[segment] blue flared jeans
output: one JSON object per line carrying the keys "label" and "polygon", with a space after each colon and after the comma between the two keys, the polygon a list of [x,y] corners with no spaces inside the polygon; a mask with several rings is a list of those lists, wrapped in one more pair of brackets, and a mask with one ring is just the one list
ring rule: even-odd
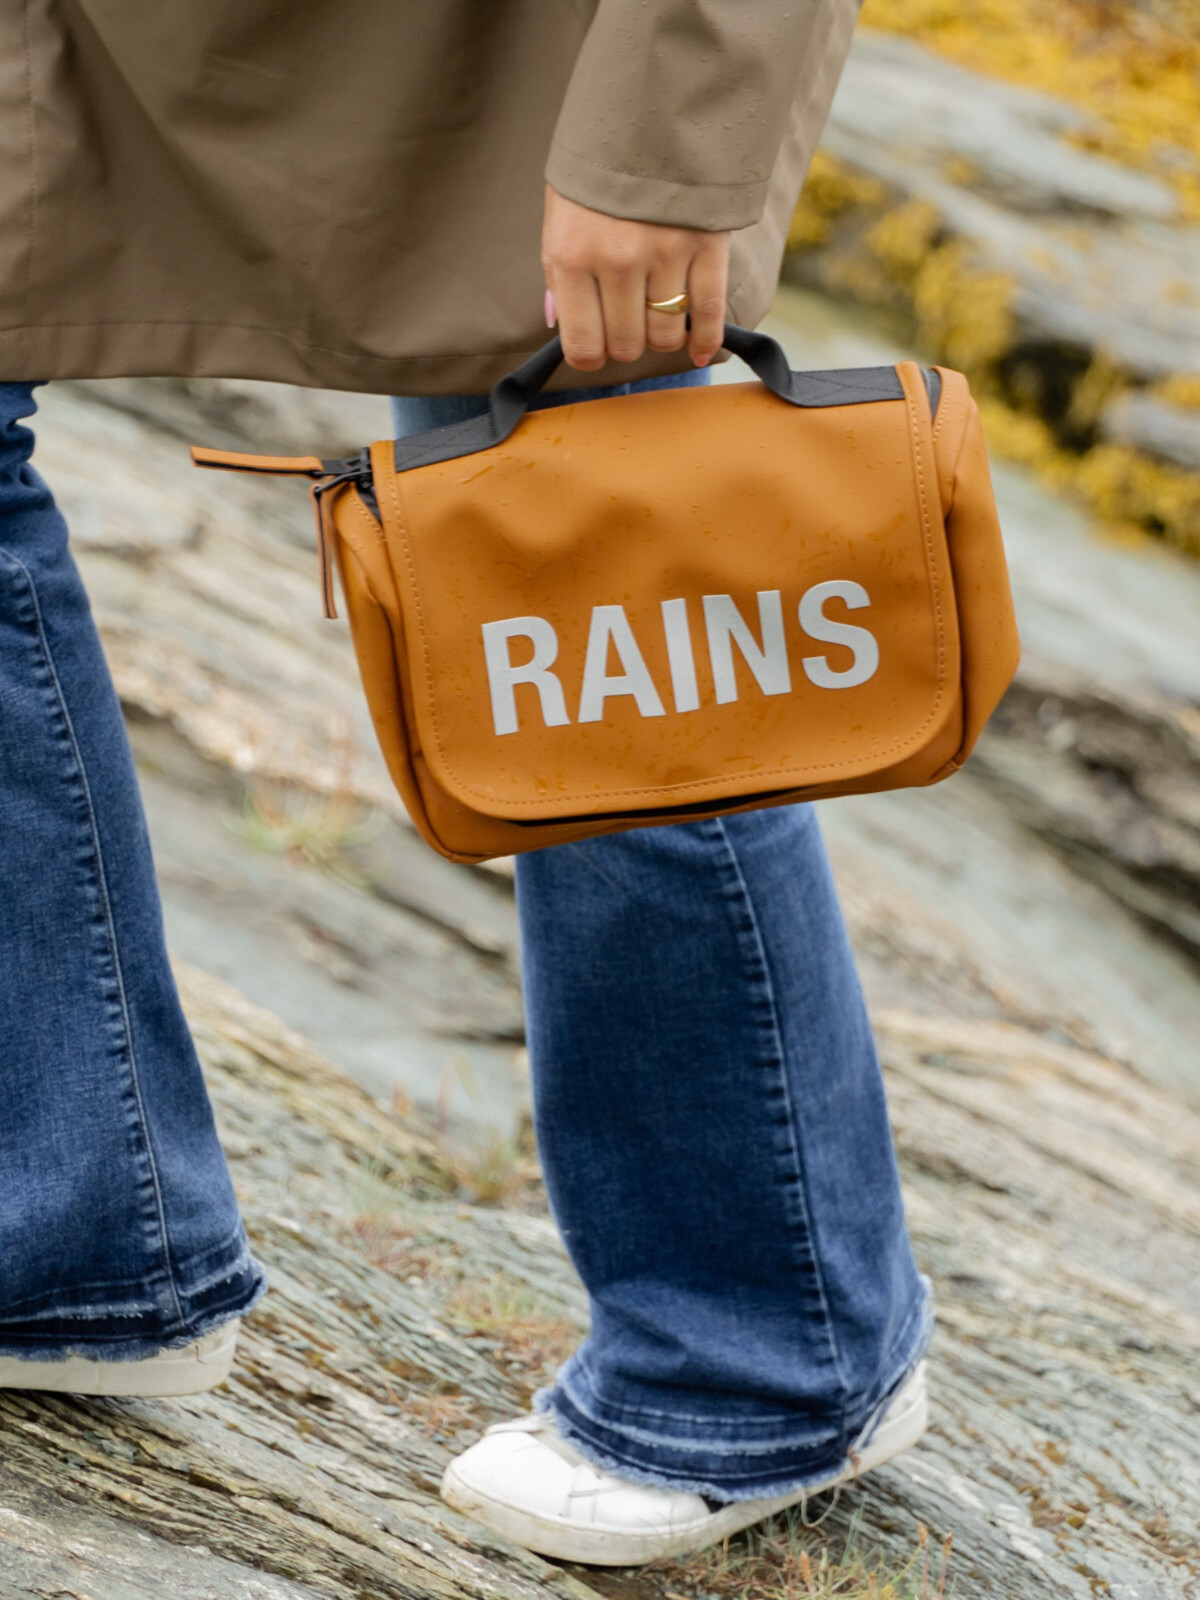
{"label": "blue flared jeans", "polygon": [[33,435],[20,421],[35,411],[31,384],[0,384],[0,1353],[45,1360],[76,1351],[100,1358],[134,1358],[187,1342],[252,1305],[263,1278],[249,1251],[196,1057],[168,965],[150,850],[123,720],[61,517],[44,482],[30,465]]}
{"label": "blue flared jeans", "polygon": [[[518,860],[517,887],[537,1135],[554,1216],[591,1301],[591,1333],[535,1399],[588,1456],[630,1478],[732,1498],[785,1492],[828,1475],[923,1352],[930,1336],[929,1294],[909,1249],[878,1063],[813,810],[796,807],[608,837],[533,853]],[[123,723],[60,515],[31,462],[31,385],[0,385],[0,1352],[39,1360],[75,1351],[122,1359],[188,1341],[253,1305],[264,1283],[248,1247],[167,960],[151,856]],[[411,432],[484,408],[478,397],[397,401],[398,426]]]}

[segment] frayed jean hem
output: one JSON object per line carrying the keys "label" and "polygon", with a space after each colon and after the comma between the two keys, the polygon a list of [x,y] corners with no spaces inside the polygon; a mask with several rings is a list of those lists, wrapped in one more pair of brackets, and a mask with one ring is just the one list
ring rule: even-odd
{"label": "frayed jean hem", "polygon": [[672,1445],[657,1448],[633,1441],[626,1433],[589,1415],[557,1384],[538,1390],[531,1401],[534,1411],[551,1417],[559,1434],[595,1466],[631,1483],[672,1491],[693,1493],[723,1503],[798,1495],[826,1485],[848,1465],[850,1447],[864,1445],[892,1397],[900,1390],[928,1351],[933,1333],[932,1303],[926,1278],[922,1280],[925,1295],[905,1324],[908,1331],[916,1325],[897,1357],[882,1364],[888,1376],[878,1389],[878,1398],[843,1438],[816,1443],[798,1439],[736,1455],[722,1451],[720,1459],[699,1440],[685,1450]]}
{"label": "frayed jean hem", "polygon": [[[249,1257],[220,1296],[211,1291],[205,1296],[203,1308],[194,1308],[185,1326],[166,1326],[147,1312],[119,1320],[140,1324],[123,1332],[105,1308],[99,1308],[96,1317],[78,1312],[58,1322],[39,1324],[36,1333],[16,1334],[0,1320],[0,1357],[47,1363],[73,1358],[110,1362],[132,1362],[148,1359],[162,1352],[189,1346],[217,1329],[248,1314],[265,1295],[268,1285],[260,1265]],[[89,1325],[95,1330],[93,1337],[85,1336]]]}

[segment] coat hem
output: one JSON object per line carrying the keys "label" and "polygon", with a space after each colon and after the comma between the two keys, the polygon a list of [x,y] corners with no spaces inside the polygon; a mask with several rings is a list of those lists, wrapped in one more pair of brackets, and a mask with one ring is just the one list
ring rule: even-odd
{"label": "coat hem", "polygon": [[[541,343],[479,353],[428,353],[385,356],[302,342],[278,330],[263,327],[181,321],[46,324],[0,329],[0,382],[43,383],[51,380],[150,377],[189,377],[271,381],[306,387],[388,395],[482,394],[541,348]],[[635,363],[609,363],[599,371],[581,374],[563,363],[546,386],[550,390],[623,383],[685,371],[692,365],[686,349],[676,352],[648,352]]]}
{"label": "coat hem", "polygon": [[606,214],[655,224],[717,232],[734,231],[753,225],[762,215],[769,190],[770,176],[731,183],[690,183],[606,167],[554,141],[545,170],[546,180],[557,192],[582,205]]}

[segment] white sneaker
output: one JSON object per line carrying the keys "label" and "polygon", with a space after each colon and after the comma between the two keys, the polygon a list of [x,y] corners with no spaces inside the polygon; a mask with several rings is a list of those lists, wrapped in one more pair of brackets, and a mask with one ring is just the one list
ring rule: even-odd
{"label": "white sneaker", "polygon": [[688,1555],[801,1501],[859,1477],[913,1445],[928,1426],[925,1363],[920,1362],[873,1428],[840,1469],[821,1482],[773,1499],[745,1500],[714,1506],[697,1494],[638,1485],[594,1466],[560,1436],[549,1417],[533,1414],[487,1428],[484,1437],[446,1467],[441,1494],[450,1505],[526,1548],[557,1559],[602,1566],[633,1566],[658,1558]]}
{"label": "white sneaker", "polygon": [[147,1358],[130,1361],[93,1360],[80,1356],[50,1362],[0,1356],[0,1388],[112,1397],[177,1397],[209,1391],[227,1378],[232,1366],[240,1323],[233,1319],[188,1346],[164,1350]]}

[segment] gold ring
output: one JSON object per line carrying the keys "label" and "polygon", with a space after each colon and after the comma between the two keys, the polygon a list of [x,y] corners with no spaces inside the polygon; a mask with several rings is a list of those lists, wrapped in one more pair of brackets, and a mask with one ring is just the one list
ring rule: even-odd
{"label": "gold ring", "polygon": [[657,301],[649,300],[645,302],[647,309],[673,315],[683,314],[689,309],[689,293],[685,290],[668,299]]}

